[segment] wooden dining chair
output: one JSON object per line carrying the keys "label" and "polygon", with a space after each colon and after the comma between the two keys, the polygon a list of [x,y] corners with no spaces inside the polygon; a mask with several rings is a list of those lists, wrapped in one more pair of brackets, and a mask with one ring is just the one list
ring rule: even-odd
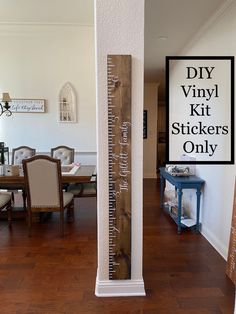
{"label": "wooden dining chair", "polygon": [[67,146],[62,145],[60,146],[56,146],[58,147],[51,148],[51,157],[55,158],[60,159],[61,163],[61,165],[68,165],[73,163],[74,161],[74,156],[75,152],[74,148],[71,148]]}
{"label": "wooden dining chair", "polygon": [[[18,146],[20,147],[13,148],[12,151],[12,165],[22,165],[22,161],[35,155],[37,150],[28,146]],[[26,193],[24,189],[23,190],[21,186],[17,186],[17,185],[12,188],[14,190],[22,190],[23,206],[26,211]],[[13,199],[14,202],[14,192],[12,193]]]}
{"label": "wooden dining chair", "polygon": [[60,212],[60,233],[63,238],[64,234],[64,210],[66,209],[71,212],[73,217],[73,194],[68,192],[63,192],[62,186],[61,163],[59,159],[54,158],[44,155],[37,155],[30,158],[23,160],[23,168],[25,177],[25,181],[27,197],[28,218],[29,232],[29,236],[31,236],[32,222],[32,213],[39,212],[39,213],[46,212]]}
{"label": "wooden dining chair", "polygon": [[8,222],[8,226],[11,227],[12,221],[12,198],[11,193],[4,192],[0,192],[0,211],[1,211],[5,209],[7,210]]}

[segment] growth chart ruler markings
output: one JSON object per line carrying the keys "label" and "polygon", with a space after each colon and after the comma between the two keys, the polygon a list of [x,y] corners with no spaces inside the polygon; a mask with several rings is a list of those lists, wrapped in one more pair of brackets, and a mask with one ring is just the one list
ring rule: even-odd
{"label": "growth chart ruler markings", "polygon": [[108,55],[107,59],[108,101],[108,137],[109,159],[109,279],[131,279],[131,55]]}

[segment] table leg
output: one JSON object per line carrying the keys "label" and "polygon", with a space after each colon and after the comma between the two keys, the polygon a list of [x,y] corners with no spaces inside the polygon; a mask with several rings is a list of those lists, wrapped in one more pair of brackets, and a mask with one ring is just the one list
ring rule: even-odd
{"label": "table leg", "polygon": [[74,208],[72,205],[71,207],[67,209],[67,222],[72,223],[70,222],[74,222]]}
{"label": "table leg", "polygon": [[197,232],[201,231],[199,229],[199,225],[200,209],[200,204],[201,190],[202,189],[198,188],[196,193],[197,195],[197,201],[196,216],[196,232]]}
{"label": "table leg", "polygon": [[164,198],[164,186],[165,180],[163,176],[161,174],[160,177],[160,200],[161,208],[163,208]]}
{"label": "table leg", "polygon": [[178,221],[177,219],[178,229],[178,234],[182,233],[181,232],[181,220],[182,204],[182,189],[178,189],[177,194],[178,192],[178,219],[177,217]]}
{"label": "table leg", "polygon": [[28,210],[27,209],[26,198],[27,198],[25,189],[22,190],[23,205],[24,211]]}

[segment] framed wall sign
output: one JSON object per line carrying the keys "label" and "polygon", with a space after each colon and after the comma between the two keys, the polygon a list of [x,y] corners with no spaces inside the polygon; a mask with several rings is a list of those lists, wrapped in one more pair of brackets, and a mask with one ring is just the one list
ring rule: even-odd
{"label": "framed wall sign", "polygon": [[10,103],[9,102],[10,108],[10,110],[15,113],[44,113],[45,111],[45,99],[12,99]]}
{"label": "framed wall sign", "polygon": [[234,56],[171,56],[166,58],[167,105],[167,130],[168,134],[167,157],[167,163],[189,163],[181,160],[181,156],[185,154],[195,158],[195,164],[234,164]]}

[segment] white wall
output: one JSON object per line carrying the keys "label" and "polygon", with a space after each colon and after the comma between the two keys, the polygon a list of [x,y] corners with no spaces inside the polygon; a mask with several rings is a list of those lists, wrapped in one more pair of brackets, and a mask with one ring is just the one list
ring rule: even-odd
{"label": "white wall", "polygon": [[[142,271],[143,267],[142,259],[143,255],[142,249],[143,229],[142,210],[143,206],[143,189],[142,185],[143,173],[143,85],[144,49],[144,0],[95,0],[95,7],[96,56],[96,67],[97,73],[96,77],[97,101],[97,136],[98,156],[97,161],[98,183],[98,265],[96,285],[96,296],[112,296],[145,295]],[[132,93],[131,97],[132,101],[132,110],[131,115],[132,119],[131,142],[131,166],[132,170],[131,179],[132,190],[131,199],[132,208],[131,213],[132,217],[131,272],[131,280],[109,280],[109,265],[108,261],[109,253],[108,216],[108,207],[109,203],[108,194],[108,115],[107,92],[107,54],[127,54],[132,56]]]}
{"label": "white wall", "polygon": [[[235,172],[235,165],[230,166],[222,165],[208,165],[200,166],[200,165],[196,167],[196,174],[203,178],[206,182],[202,199],[201,217],[202,227],[202,233],[224,258],[227,258],[228,247],[233,203],[233,195]],[[236,56],[236,50],[235,34],[236,26],[236,4],[234,1],[231,6],[210,25],[200,34],[195,38],[182,55],[197,56],[211,56],[215,55],[220,56]],[[193,209],[195,206],[195,192],[193,196],[189,195]]]}
{"label": "white wall", "polygon": [[[47,152],[52,147],[63,144],[73,147],[80,152],[96,152],[95,75],[94,30],[93,26],[64,25],[31,25],[0,25],[0,41],[2,45],[0,51],[0,92],[9,92],[12,98],[41,98],[46,99],[46,113],[14,113],[11,118],[1,117],[0,130],[0,140],[5,142],[10,149],[22,145],[32,146],[40,152]],[[60,123],[58,119],[58,99],[60,89],[68,80],[75,89],[77,96],[77,123]]]}
{"label": "white wall", "polygon": [[143,140],[143,151],[144,157],[143,166],[144,178],[156,178],[156,170],[157,148],[157,117],[158,95],[158,83],[144,83],[144,109],[147,110],[147,138]]}

